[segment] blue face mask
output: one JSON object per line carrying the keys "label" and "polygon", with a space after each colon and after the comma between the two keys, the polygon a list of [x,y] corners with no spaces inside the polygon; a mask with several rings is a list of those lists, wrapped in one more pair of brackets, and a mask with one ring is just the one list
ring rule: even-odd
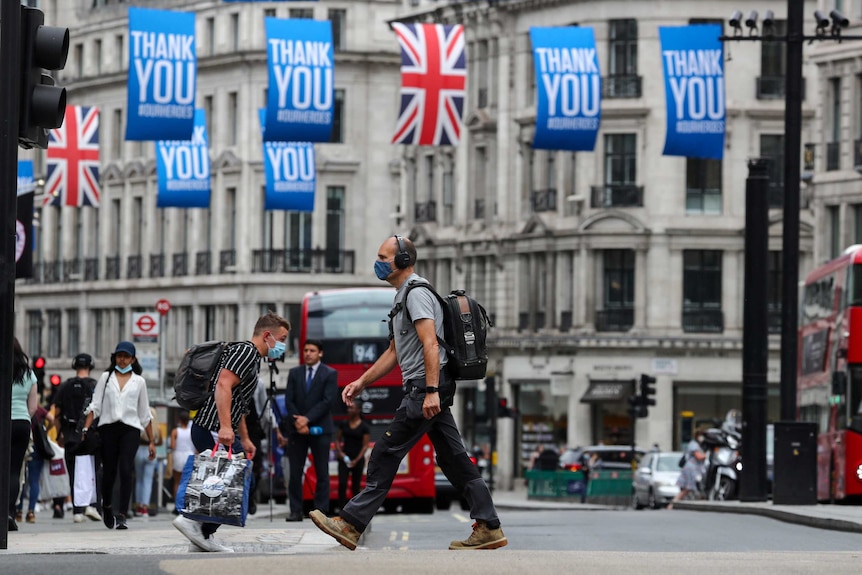
{"label": "blue face mask", "polygon": [[131,363],[124,368],[119,367],[121,366],[115,365],[115,370],[118,372],[122,374],[126,374],[132,371],[132,368],[133,370]]}
{"label": "blue face mask", "polygon": [[271,348],[268,348],[268,358],[274,360],[279,359],[283,356],[286,349],[286,344],[283,342],[275,340],[275,346]]}
{"label": "blue face mask", "polygon": [[380,280],[385,281],[392,272],[391,263],[387,261],[378,261],[380,260],[374,262],[374,270],[376,275]]}

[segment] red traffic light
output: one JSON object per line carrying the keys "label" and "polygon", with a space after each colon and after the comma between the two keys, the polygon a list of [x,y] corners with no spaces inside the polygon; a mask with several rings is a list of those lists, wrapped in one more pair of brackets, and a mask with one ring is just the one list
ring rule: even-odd
{"label": "red traffic light", "polygon": [[50,377],[50,382],[52,386],[59,386],[61,382],[61,376],[58,374],[52,374]]}
{"label": "red traffic light", "polygon": [[46,362],[44,357],[38,356],[40,357],[35,358],[34,363],[34,368],[37,369],[44,369],[45,365]]}

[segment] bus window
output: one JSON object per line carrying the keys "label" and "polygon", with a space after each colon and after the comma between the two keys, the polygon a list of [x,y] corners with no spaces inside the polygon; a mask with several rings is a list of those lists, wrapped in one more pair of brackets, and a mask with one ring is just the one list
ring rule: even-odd
{"label": "bus window", "polygon": [[847,293],[847,306],[862,306],[862,264],[856,264],[852,266],[852,270],[849,276],[849,283]]}

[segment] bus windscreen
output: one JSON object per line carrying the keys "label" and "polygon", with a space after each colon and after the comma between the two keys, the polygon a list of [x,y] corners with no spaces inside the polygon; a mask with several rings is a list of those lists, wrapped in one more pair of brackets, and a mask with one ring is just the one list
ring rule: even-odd
{"label": "bus windscreen", "polygon": [[308,297],[307,308],[306,339],[318,339],[324,341],[327,364],[362,364],[373,363],[388,346],[388,314],[392,307],[394,293],[390,290],[349,290],[318,293]]}

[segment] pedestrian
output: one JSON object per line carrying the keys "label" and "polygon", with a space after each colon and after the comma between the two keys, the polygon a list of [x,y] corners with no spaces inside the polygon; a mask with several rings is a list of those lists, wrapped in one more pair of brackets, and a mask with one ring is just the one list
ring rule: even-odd
{"label": "pedestrian", "polygon": [[[45,460],[35,448],[29,450],[29,455],[26,462],[26,479],[25,486],[27,486],[28,511],[26,517],[26,523],[35,523],[36,519],[35,513],[40,493],[40,479]],[[36,426],[44,426],[46,421],[48,430],[54,425],[54,415],[39,404],[31,419],[31,434],[34,438],[37,432]],[[17,506],[16,522],[21,523],[23,516],[23,502],[26,490],[22,488]]]}
{"label": "pedestrian", "polygon": [[[450,409],[454,398],[455,384],[446,367],[447,355],[437,341],[443,337],[443,311],[436,297],[427,289],[413,289],[405,302],[405,292],[409,282],[425,282],[414,270],[417,255],[415,247],[409,239],[394,235],[380,245],[374,268],[376,276],[396,288],[393,312],[390,318],[390,345],[370,368],[342,390],[342,399],[349,407],[367,386],[387,374],[398,364],[401,370],[405,395],[384,435],[376,442],[369,460],[365,489],[350,500],[336,517],[330,518],[316,510],[309,515],[316,525],[351,550],[355,549],[361,535],[385,500],[402,459],[426,432],[436,451],[438,464],[460,496],[470,503],[470,515],[475,521],[471,535],[465,541],[452,541],[448,549],[494,549],[507,545],[489,489],[469,457]],[[406,307],[413,323],[403,320]]]}
{"label": "pedestrian", "polygon": [[[136,479],[135,496],[136,504],[134,510],[135,516],[149,518],[149,506],[151,499],[154,474],[158,460],[149,457],[149,439],[145,430],[140,433],[139,445],[137,449],[134,462]],[[150,407],[151,422],[155,447],[161,446],[163,442],[156,412],[154,408]]]}
{"label": "pedestrian", "polygon": [[[189,456],[193,456],[196,452],[191,437],[190,416],[188,411],[182,409],[177,416],[176,427],[172,430],[170,441],[172,474],[173,480],[173,494],[174,502],[176,502],[177,494],[183,471]],[[173,514],[178,515],[180,511],[175,508]]]}
{"label": "pedestrian", "polygon": [[331,415],[332,408],[338,396],[337,371],[322,363],[323,343],[318,340],[308,339],[303,346],[304,365],[289,369],[285,398],[286,415],[280,425],[282,434],[287,437],[287,454],[290,470],[288,485],[289,505],[290,509],[286,521],[303,521],[303,472],[305,461],[310,449],[317,478],[314,497],[314,508],[328,513],[330,509],[329,457],[334,427]]}
{"label": "pedestrian", "polygon": [[9,468],[8,519],[8,531],[17,531],[18,527],[14,515],[21,485],[21,472],[26,453],[30,443],[31,423],[31,418],[36,412],[38,405],[38,391],[36,377],[29,365],[29,359],[23,351],[16,337],[13,346],[13,365],[11,387],[11,415]]}
{"label": "pedestrian", "polygon": [[[234,452],[244,452],[247,459],[254,459],[256,449],[248,434],[245,417],[250,407],[250,401],[256,390],[261,357],[279,359],[284,353],[290,328],[288,321],[273,312],[269,312],[257,319],[251,340],[229,344],[222,354],[214,381],[214,392],[209,395],[202,408],[197,412],[191,425],[191,438],[197,452],[214,449],[219,445],[230,446]],[[233,550],[217,542],[213,536],[220,524],[198,522],[179,515],[172,524],[200,550],[212,552],[233,552]]]}
{"label": "pedestrian", "polygon": [[337,455],[339,474],[338,495],[339,499],[338,503],[339,511],[346,504],[347,498],[348,477],[351,481],[352,497],[360,492],[362,475],[365,469],[365,457],[370,441],[370,426],[361,418],[361,407],[359,402],[355,402],[347,408],[347,419],[340,423],[337,430],[335,443]]}
{"label": "pedestrian", "polygon": [[[137,360],[135,347],[130,341],[120,341],[111,357],[111,364],[98,380],[90,406],[86,410],[87,414],[83,432],[85,437],[96,418],[101,439],[101,455],[103,470],[101,493],[103,522],[108,529],[128,530],[126,520],[132,496],[135,457],[142,432],[146,432],[148,457],[152,460],[156,456],[155,439],[145,379],[141,376],[142,368]],[[118,477],[120,498],[114,510],[113,491]]]}
{"label": "pedestrian", "polygon": [[[92,356],[86,353],[78,353],[71,364],[77,375],[62,382],[52,395],[52,408],[55,420],[59,422],[60,444],[65,447],[67,442],[71,444],[78,428],[79,421],[86,417],[84,411],[91,403],[97,382],[90,375],[95,366]],[[98,469],[101,463],[101,456],[91,455],[76,455],[75,450],[68,447],[64,454],[72,494],[73,494],[73,521],[80,524],[87,517],[94,521],[101,521],[102,517],[97,509],[92,506],[74,506],[74,493],[76,461],[77,457],[92,457],[94,469]],[[63,497],[54,501],[54,518],[63,518]]]}
{"label": "pedestrian", "polygon": [[698,483],[702,476],[704,463],[706,456],[701,446],[704,438],[704,433],[707,427],[700,427],[695,431],[695,436],[686,446],[683,457],[685,463],[677,480],[676,485],[680,487],[680,491],[667,506],[667,509],[673,509],[673,504],[687,497],[689,493],[696,493],[698,490]]}

